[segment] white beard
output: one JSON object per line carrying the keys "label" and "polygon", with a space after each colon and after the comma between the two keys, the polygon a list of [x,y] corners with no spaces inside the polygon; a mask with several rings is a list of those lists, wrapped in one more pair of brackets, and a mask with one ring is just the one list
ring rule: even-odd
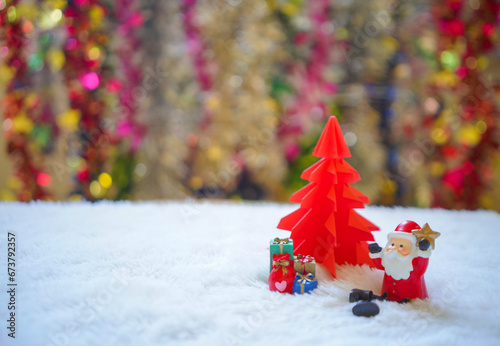
{"label": "white beard", "polygon": [[406,256],[402,256],[396,251],[391,251],[390,253],[386,253],[384,248],[382,254],[382,264],[384,267],[386,274],[390,276],[396,280],[408,279],[413,269],[412,261],[415,256],[414,256],[413,252]]}

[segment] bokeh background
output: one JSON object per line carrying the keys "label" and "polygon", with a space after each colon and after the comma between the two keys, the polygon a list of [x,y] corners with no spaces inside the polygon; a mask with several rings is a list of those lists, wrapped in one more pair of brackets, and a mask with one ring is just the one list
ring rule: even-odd
{"label": "bokeh background", "polygon": [[329,115],[337,115],[352,156],[347,161],[358,170],[363,180],[355,185],[375,204],[464,209],[500,209],[499,95],[500,67],[499,31],[500,4],[493,0],[369,0],[209,0],[154,1],[150,0],[0,0],[0,86],[2,130],[0,136],[0,198],[4,200],[143,200],[207,198],[286,201],[291,193],[307,183],[299,174],[318,159],[310,156]]}

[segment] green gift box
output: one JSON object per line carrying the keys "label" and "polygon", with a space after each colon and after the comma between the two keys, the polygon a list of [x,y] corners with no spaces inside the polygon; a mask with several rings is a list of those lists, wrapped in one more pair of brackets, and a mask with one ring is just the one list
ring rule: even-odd
{"label": "green gift box", "polygon": [[289,256],[290,260],[293,260],[293,240],[289,238],[285,238],[281,239],[280,238],[276,238],[270,241],[270,273],[272,269],[273,258],[273,254],[282,254],[287,253],[291,256]]}

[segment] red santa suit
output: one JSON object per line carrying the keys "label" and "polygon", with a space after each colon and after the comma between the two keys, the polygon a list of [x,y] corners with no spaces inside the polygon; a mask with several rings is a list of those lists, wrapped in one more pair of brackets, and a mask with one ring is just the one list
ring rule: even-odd
{"label": "red santa suit", "polygon": [[405,299],[423,299],[428,298],[428,295],[424,278],[424,274],[427,268],[431,253],[431,249],[423,251],[418,248],[416,244],[417,240],[410,230],[421,228],[414,222],[411,228],[408,224],[402,229],[397,229],[393,232],[389,233],[388,237],[389,243],[392,237],[397,237],[409,239],[412,243],[413,251],[409,256],[413,256],[412,263],[413,268],[407,278],[402,278],[396,279],[387,273],[386,268],[384,268],[382,259],[385,252],[385,247],[381,252],[375,253],[370,253],[370,256],[373,260],[377,268],[385,271],[382,288],[382,294],[386,293],[389,300],[397,301],[401,301]]}
{"label": "red santa suit", "polygon": [[[417,257],[412,260],[413,268],[408,279],[404,279],[396,280],[385,272],[382,288],[382,293],[386,293],[389,300],[400,301],[406,299],[417,299],[415,298],[423,299],[428,298],[428,295],[425,283],[424,276],[423,276],[428,266],[429,258]],[[373,258],[375,265],[378,269],[384,270],[385,269],[382,265],[382,258]]]}

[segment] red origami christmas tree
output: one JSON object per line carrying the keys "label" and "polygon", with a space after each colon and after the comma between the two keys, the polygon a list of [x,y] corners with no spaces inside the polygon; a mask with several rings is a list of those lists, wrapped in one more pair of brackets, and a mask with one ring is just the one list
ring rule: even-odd
{"label": "red origami christmas tree", "polygon": [[302,173],[301,177],[311,182],[292,195],[290,201],[302,204],[299,209],[281,219],[278,228],[292,231],[291,237],[294,241],[294,253],[314,256],[318,263],[322,263],[336,277],[336,263],[363,264],[374,265],[368,255],[367,241],[374,241],[371,231],[378,230],[376,226],[358,214],[353,208],[364,208],[364,204],[369,202],[367,197],[349,184],[361,180],[358,172],[343,159],[352,156],[346,144],[336,117],[331,116],[314,150],[313,155],[322,158]]}

